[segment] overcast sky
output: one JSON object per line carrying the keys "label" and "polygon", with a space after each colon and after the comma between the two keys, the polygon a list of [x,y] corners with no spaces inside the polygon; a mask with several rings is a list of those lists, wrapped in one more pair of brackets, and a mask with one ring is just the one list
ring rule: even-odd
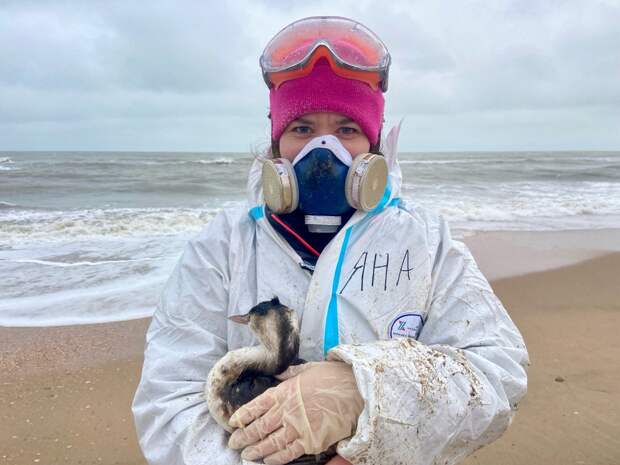
{"label": "overcast sky", "polygon": [[404,117],[399,146],[402,151],[543,150],[620,150],[620,0],[557,1],[553,0],[407,1],[204,1],[0,1],[0,150],[247,151],[265,146],[269,139],[268,94],[257,62],[264,45],[281,27],[301,17],[315,15],[340,15],[354,18],[374,30],[385,42],[394,59],[386,99],[386,130]]}

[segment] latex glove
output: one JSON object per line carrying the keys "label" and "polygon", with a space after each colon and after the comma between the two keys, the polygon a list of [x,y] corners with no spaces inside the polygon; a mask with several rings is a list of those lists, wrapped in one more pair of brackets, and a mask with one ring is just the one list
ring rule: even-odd
{"label": "latex glove", "polygon": [[351,462],[350,462],[339,455],[336,455],[335,457],[328,461],[325,465],[352,465]]}
{"label": "latex glove", "polygon": [[351,367],[343,362],[325,361],[308,363],[291,367],[278,377],[285,380],[277,386],[269,389],[262,394],[240,408],[232,415],[229,421],[230,426],[238,429],[231,435],[228,445],[234,449],[245,448],[240,456],[246,460],[257,460],[264,457],[265,465],[279,465],[287,463],[305,454],[319,454],[333,444],[352,435],[355,430],[358,418],[364,406],[363,399],[359,393]]}

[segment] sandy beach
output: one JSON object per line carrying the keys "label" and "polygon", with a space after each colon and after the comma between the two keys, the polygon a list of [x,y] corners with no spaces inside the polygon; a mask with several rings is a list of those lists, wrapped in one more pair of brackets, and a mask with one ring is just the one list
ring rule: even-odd
{"label": "sandy beach", "polygon": [[[620,324],[620,255],[618,247],[620,230],[540,233],[484,233],[465,238],[477,260],[526,340],[531,360],[528,392],[511,427],[500,440],[478,451],[465,462],[469,465],[552,464],[620,464],[620,371],[620,341],[617,335]],[[0,462],[10,464],[145,464],[136,439],[130,406],[140,375],[145,332],[150,320],[144,319],[117,323],[43,328],[0,328]]]}

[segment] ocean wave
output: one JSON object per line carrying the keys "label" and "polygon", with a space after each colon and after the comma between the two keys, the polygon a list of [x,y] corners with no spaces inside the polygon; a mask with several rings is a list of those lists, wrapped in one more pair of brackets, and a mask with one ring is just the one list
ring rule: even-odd
{"label": "ocean wave", "polygon": [[597,162],[620,163],[620,154],[617,156],[602,156],[604,155],[596,156],[555,156],[533,157],[529,157],[522,160],[535,163],[546,163],[565,162],[575,163],[592,162]]}
{"label": "ocean wave", "polygon": [[194,162],[201,164],[230,164],[234,163],[234,160],[229,158],[217,158],[219,159],[209,160],[197,160]]}
{"label": "ocean wave", "polygon": [[[485,157],[476,154],[470,158],[444,158],[441,154],[433,155],[426,155],[422,158],[417,158],[413,159],[409,158],[412,154],[407,154],[399,156],[399,163],[404,165],[411,164],[419,164],[423,165],[430,164],[448,165],[453,164],[483,164],[488,167],[488,163],[524,163],[536,165],[543,164],[556,164],[558,163],[574,165],[578,167],[591,162],[605,163],[617,166],[620,162],[620,154],[615,156],[607,154],[598,156],[594,155],[576,156],[572,154],[568,156],[564,156],[544,154],[544,156],[516,156],[512,154],[506,154],[505,156]],[[556,166],[552,168],[564,169],[565,165]]]}
{"label": "ocean wave", "polygon": [[468,196],[456,196],[452,199],[442,198],[431,195],[416,195],[406,194],[402,197],[410,203],[438,211],[450,222],[456,222],[469,225],[475,229],[476,222],[486,222],[501,223],[513,225],[522,224],[517,229],[526,229],[532,218],[553,220],[568,219],[573,223],[580,219],[585,226],[593,217],[597,217],[596,221],[608,219],[609,226],[618,226],[618,217],[620,210],[620,201],[596,196],[586,197],[575,196],[571,198],[550,195],[540,192],[539,195],[532,195],[501,198],[485,199]]}
{"label": "ocean wave", "polygon": [[470,164],[496,162],[505,162],[510,163],[517,162],[521,162],[527,160],[524,158],[520,158],[504,157],[506,158],[486,159],[481,158],[461,159],[449,159],[429,160],[425,159],[421,160],[415,160],[399,159],[399,164],[405,164],[403,165],[412,164],[437,164],[441,165],[450,164]]}
{"label": "ocean wave", "polygon": [[118,260],[85,261],[69,263],[71,262],[60,262],[47,260],[31,259],[0,259],[0,261],[3,261],[15,263],[27,263],[58,267],[94,266],[112,264],[127,263],[162,260],[165,257],[148,257],[146,258]]}
{"label": "ocean wave", "polygon": [[85,169],[90,166],[94,166],[100,168],[113,168],[119,166],[147,166],[192,165],[196,164],[205,165],[228,165],[233,164],[237,161],[249,161],[249,157],[236,159],[228,157],[218,157],[220,158],[184,159],[175,158],[135,159],[127,158],[123,159],[113,158],[108,159],[104,158],[94,159],[66,159],[57,161],[48,159],[30,161],[30,164],[35,165],[41,164],[47,166],[51,165],[56,166],[60,166],[73,167]]}
{"label": "ocean wave", "polygon": [[[15,213],[18,211],[34,211],[39,212],[48,210],[47,208],[41,207],[26,206],[5,201],[0,201],[0,211],[4,215],[9,214],[6,212],[12,211],[8,213]],[[0,225],[2,221],[7,216],[0,216]]]}
{"label": "ocean wave", "polygon": [[122,238],[175,235],[198,232],[213,218],[220,208],[124,208],[122,209],[98,209],[65,211],[7,210],[0,217],[0,241],[11,244],[30,241],[60,241],[97,238]]}
{"label": "ocean wave", "polygon": [[466,186],[439,183],[432,186],[424,186],[404,183],[402,197],[413,204],[439,211],[451,224],[456,223],[462,228],[475,230],[482,224],[489,224],[506,229],[524,230],[531,229],[535,220],[535,229],[539,229],[547,223],[561,229],[563,224],[573,229],[577,225],[584,228],[594,226],[618,227],[620,212],[620,183],[607,182],[554,183],[550,182],[508,182],[493,185],[485,183]]}
{"label": "ocean wave", "polygon": [[220,165],[226,165],[235,163],[235,160],[231,158],[221,157],[220,158],[210,159],[184,160],[121,160],[97,161],[91,163],[98,164],[106,163],[113,164],[142,165],[152,166],[173,165],[181,165],[194,164],[209,165],[213,164]]}
{"label": "ocean wave", "polygon": [[14,163],[14,162],[11,158],[7,157],[0,157],[0,163]]}
{"label": "ocean wave", "polygon": [[69,288],[35,295],[0,299],[0,326],[48,326],[82,324],[127,320],[151,315],[157,303],[158,296],[169,272],[164,273],[160,272],[136,279],[124,279],[81,288]]}
{"label": "ocean wave", "polygon": [[0,201],[0,210],[5,209],[12,209],[19,208],[17,204],[15,204],[8,202]]}

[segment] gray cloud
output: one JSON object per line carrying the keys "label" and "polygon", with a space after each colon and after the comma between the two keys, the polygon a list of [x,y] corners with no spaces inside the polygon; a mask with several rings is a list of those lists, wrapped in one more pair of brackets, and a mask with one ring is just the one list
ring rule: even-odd
{"label": "gray cloud", "polygon": [[333,14],[352,17],[373,28],[386,43],[393,56],[389,91],[386,95],[386,117],[389,124],[405,116],[400,147],[405,150],[545,149],[618,149],[620,145],[620,27],[620,5],[612,0],[459,2],[395,1],[382,6],[370,1],[319,2],[299,4],[292,2],[204,2],[199,0],[134,2],[6,1],[0,3],[0,150],[38,149],[217,150],[244,151],[268,139],[268,93],[260,75],[257,58],[269,38],[288,22],[308,15]]}

